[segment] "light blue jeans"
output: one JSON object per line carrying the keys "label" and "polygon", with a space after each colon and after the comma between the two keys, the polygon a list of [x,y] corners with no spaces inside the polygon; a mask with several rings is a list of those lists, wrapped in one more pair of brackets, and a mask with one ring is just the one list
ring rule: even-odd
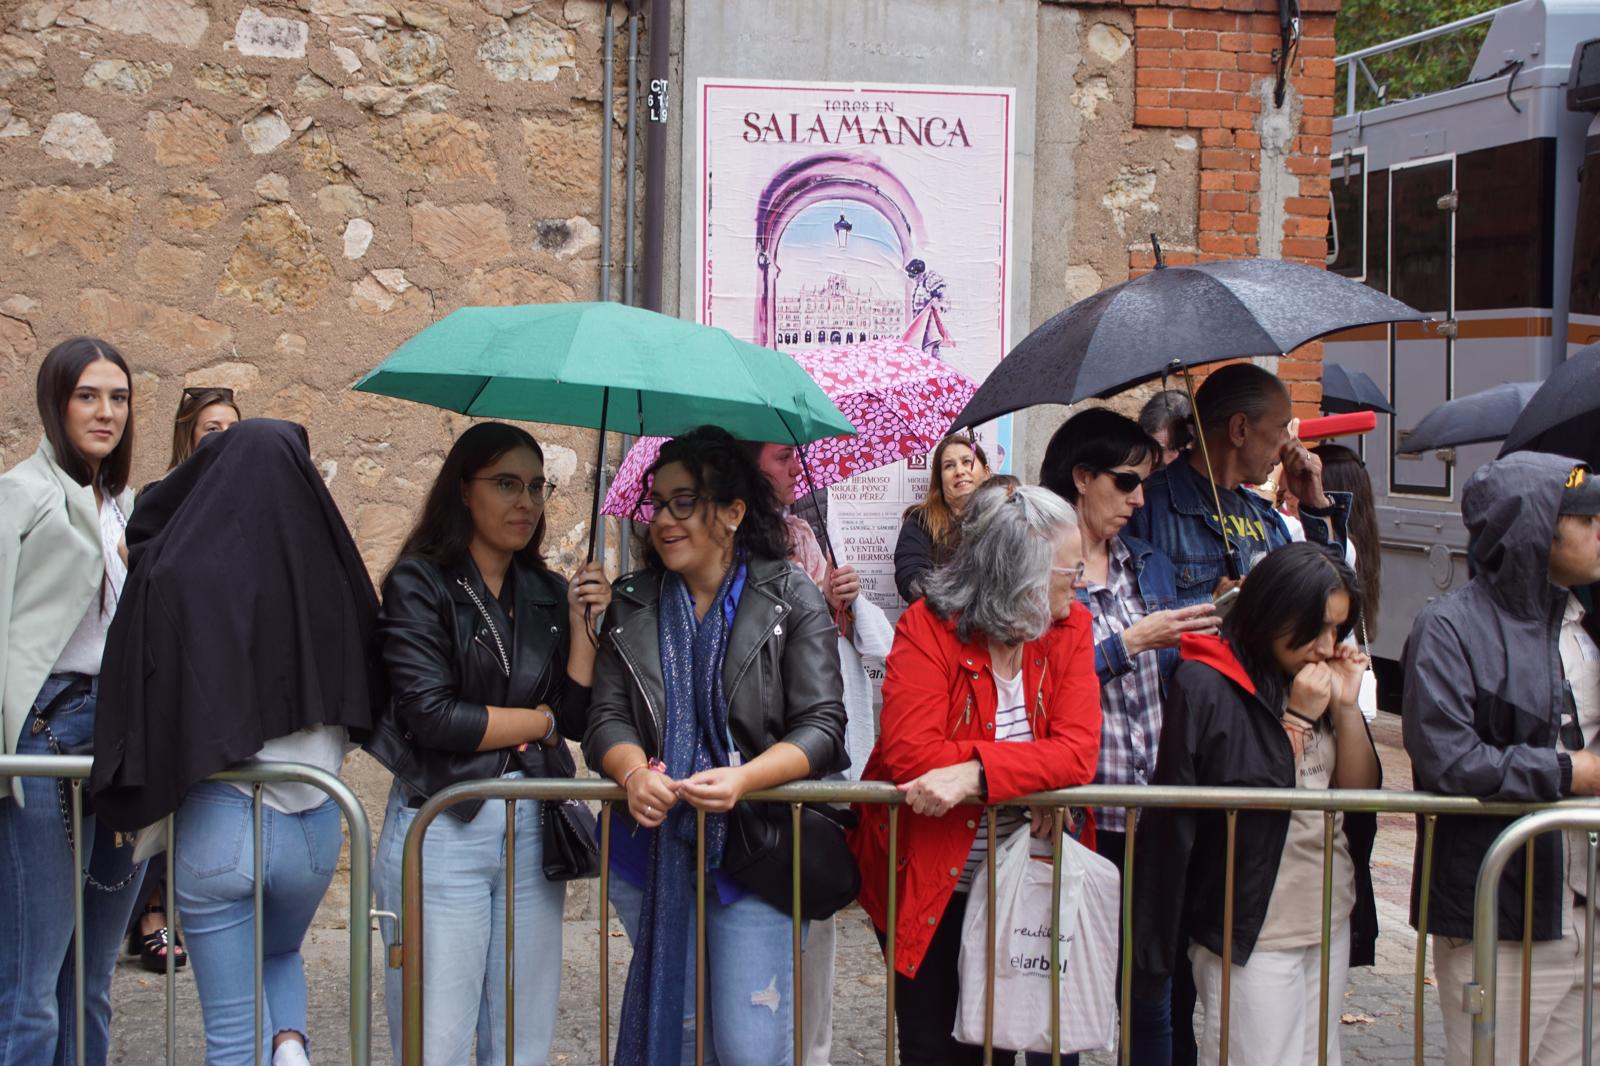
{"label": "light blue jeans", "polygon": [[[424,924],[424,1066],[466,1066],[475,1044],[477,1063],[505,1063],[508,1008],[505,994],[506,802],[487,800],[470,823],[443,813],[429,825],[423,844]],[[559,1006],[565,884],[546,880],[542,870],[542,834],[537,801],[516,803],[514,1061],[520,1066],[547,1065]],[[405,838],[418,812],[406,806],[398,788],[392,788],[378,847],[375,875],[378,908],[402,914],[402,857]],[[386,1005],[395,1061],[400,1062],[403,1030],[402,970],[386,969]],[[385,918],[379,922],[386,948],[398,939],[394,922]]]}
{"label": "light blue jeans", "polygon": [[[31,777],[21,779],[26,806],[18,807],[5,786],[0,799],[0,1066],[62,1066],[75,1062],[74,897],[83,892],[85,977],[85,1063],[104,1066],[109,1044],[111,978],[142,877],[135,875],[131,846],[116,847],[114,833],[91,817],[83,819],[83,871],[76,871],[56,779]],[[50,730],[63,745],[86,744],[93,736],[95,696],[92,692],[69,700],[50,717]],[[52,754],[48,733],[32,729],[38,713],[69,685],[66,678],[51,677],[41,690],[17,740],[16,754]]]}
{"label": "light blue jeans", "polygon": [[342,817],[332,798],[303,814],[287,814],[262,805],[263,923],[263,1008],[260,1029],[256,1030],[254,1003],[254,850],[252,834],[252,799],[227,783],[205,782],[192,787],[177,812],[175,825],[174,892],[196,982],[204,1022],[207,1066],[247,1066],[254,1063],[257,1042],[270,1062],[272,1038],[285,1031],[307,1035],[307,990],[301,944],[335,872],[342,843]]}
{"label": "light blue jeans", "polygon": [[[708,881],[706,908],[707,1007],[710,1014],[705,1059],[708,1066],[793,1066],[793,959],[790,917],[751,893],[730,904],[722,904]],[[692,909],[683,917],[689,927],[687,964],[683,991],[684,1039],[681,1062],[686,1066],[694,1062],[696,918]],[[641,890],[615,876],[609,882],[610,899],[631,940],[636,940],[643,897]]]}

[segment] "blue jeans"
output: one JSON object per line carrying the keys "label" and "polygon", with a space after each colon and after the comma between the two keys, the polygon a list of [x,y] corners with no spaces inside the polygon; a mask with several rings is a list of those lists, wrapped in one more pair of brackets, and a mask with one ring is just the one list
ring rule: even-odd
{"label": "blue jeans", "polygon": [[307,992],[301,944],[335,871],[342,842],[341,813],[332,799],[309,811],[290,815],[262,805],[263,1015],[257,1030],[254,1005],[254,854],[251,798],[225,782],[204,782],[190,789],[175,817],[174,893],[192,964],[204,1020],[207,1066],[243,1066],[253,1063],[257,1042],[270,1061],[272,1038],[283,1032],[307,1033]]}
{"label": "blue jeans", "polygon": [[[87,816],[82,823],[84,871],[76,870],[56,779],[29,776],[21,780],[26,805],[19,807],[6,791],[0,799],[0,1066],[64,1066],[75,1061],[76,1043],[73,942],[75,895],[83,892],[85,983],[85,1063],[95,1066],[105,1063],[109,1044],[111,978],[141,880],[132,862],[132,846],[117,848],[114,833]],[[57,708],[49,717],[49,732],[68,748],[89,743],[93,735],[95,696],[93,689]],[[16,754],[53,754],[49,734],[33,728],[39,713],[68,686],[68,679],[53,676],[43,686],[16,742]]]}
{"label": "blue jeans", "polygon": [[[505,993],[506,803],[489,799],[469,823],[443,813],[430,824],[423,843],[424,951],[424,1066],[456,1066],[467,1063],[475,1042],[478,1063],[504,1063],[508,1008]],[[520,801],[516,804],[514,1061],[521,1066],[546,1065],[556,1024],[560,988],[565,884],[545,879],[542,869],[542,832],[537,801]],[[392,788],[378,847],[375,879],[378,908],[402,914],[402,857],[405,838],[418,812],[406,806],[398,788]],[[401,969],[386,969],[386,1004],[395,1062],[400,1061],[404,1025]],[[386,948],[398,939],[394,922],[385,918],[379,922]]]}
{"label": "blue jeans", "polygon": [[[791,918],[751,893],[730,904],[722,904],[708,882],[706,935],[708,1034],[704,1043],[707,1066],[793,1066],[793,964]],[[684,1039],[681,1062],[686,1066],[694,1062],[695,1022],[695,917],[692,909],[683,919],[689,925],[688,958],[683,991]],[[610,900],[632,941],[636,940],[643,895],[640,889],[615,876],[609,882]]]}

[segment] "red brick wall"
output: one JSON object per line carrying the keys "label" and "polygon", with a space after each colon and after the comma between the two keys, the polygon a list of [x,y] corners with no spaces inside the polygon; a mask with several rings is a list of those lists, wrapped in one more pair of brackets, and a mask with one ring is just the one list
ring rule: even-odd
{"label": "red brick wall", "polygon": [[[1258,85],[1276,74],[1272,54],[1279,45],[1277,4],[1272,0],[1124,0],[1135,12],[1135,123],[1139,126],[1189,130],[1200,144],[1196,249],[1171,251],[1165,258],[1172,264],[1259,255],[1261,142],[1257,127],[1263,102]],[[1302,38],[1289,70],[1289,81],[1302,100],[1301,118],[1284,166],[1299,179],[1298,195],[1286,199],[1280,257],[1321,266],[1329,224],[1327,201],[1335,84],[1334,18],[1339,0],[1302,0]],[[1299,415],[1315,416],[1320,401],[1321,345],[1313,342],[1280,360],[1279,375],[1289,384]],[[1142,273],[1155,265],[1148,250],[1129,253],[1132,272]]]}

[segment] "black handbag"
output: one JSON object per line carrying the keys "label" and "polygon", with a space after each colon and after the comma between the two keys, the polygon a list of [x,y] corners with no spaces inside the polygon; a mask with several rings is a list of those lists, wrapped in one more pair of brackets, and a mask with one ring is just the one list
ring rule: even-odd
{"label": "black handbag", "polygon": [[597,820],[587,805],[576,799],[541,801],[541,814],[543,849],[542,862],[544,876],[550,881],[559,882],[597,878],[600,871],[599,851],[595,839]]}
{"label": "black handbag", "polygon": [[[741,802],[731,812],[721,868],[745,887],[785,914],[793,913],[793,856],[794,830],[789,804]],[[801,917],[810,921],[828,918],[854,901],[861,891],[861,874],[844,835],[858,820],[854,811],[821,804],[806,804],[801,806]]]}

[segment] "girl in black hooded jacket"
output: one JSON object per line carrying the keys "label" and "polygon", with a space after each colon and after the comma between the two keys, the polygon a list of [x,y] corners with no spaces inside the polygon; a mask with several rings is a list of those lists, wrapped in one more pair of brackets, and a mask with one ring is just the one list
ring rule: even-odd
{"label": "girl in black hooded jacket", "polygon": [[[1328,789],[1380,787],[1380,766],[1357,699],[1367,659],[1343,640],[1360,608],[1359,582],[1344,561],[1320,545],[1296,543],[1275,550],[1252,571],[1220,636],[1185,635],[1166,703],[1154,785]],[[1323,886],[1323,816],[1321,811],[1242,811],[1236,816],[1229,1061],[1246,1066],[1318,1062]],[[1153,993],[1187,953],[1204,1016],[1198,1061],[1212,1064],[1219,1058],[1227,823],[1223,810],[1154,809],[1140,817],[1135,878],[1135,979],[1143,990]],[[1376,924],[1368,863],[1375,824],[1371,816],[1335,815],[1328,1004],[1338,1011],[1351,961],[1370,963]],[[1328,1063],[1339,1064],[1338,1024],[1329,1026]]]}

